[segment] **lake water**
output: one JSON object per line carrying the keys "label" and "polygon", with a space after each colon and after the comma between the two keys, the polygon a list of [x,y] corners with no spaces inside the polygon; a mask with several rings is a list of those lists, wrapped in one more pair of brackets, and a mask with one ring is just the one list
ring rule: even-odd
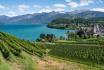
{"label": "lake water", "polygon": [[68,31],[72,32],[75,30],[63,30],[57,29],[47,28],[46,25],[38,24],[34,25],[0,25],[0,32],[5,32],[13,35],[19,38],[27,40],[34,41],[38,38],[39,38],[39,37],[41,33],[48,34],[54,34],[57,36],[55,37],[65,36],[65,33]]}

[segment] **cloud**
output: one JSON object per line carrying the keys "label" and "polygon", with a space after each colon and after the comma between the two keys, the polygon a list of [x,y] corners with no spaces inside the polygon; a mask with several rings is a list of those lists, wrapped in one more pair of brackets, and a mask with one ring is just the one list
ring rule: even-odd
{"label": "cloud", "polygon": [[7,13],[6,16],[13,17],[13,16],[17,16],[15,12],[11,11]]}
{"label": "cloud", "polygon": [[62,4],[55,4],[51,6],[47,6],[41,9],[39,12],[40,13],[44,12],[48,13],[53,11],[56,12],[60,12],[60,13],[65,11],[65,9],[66,5]]}
{"label": "cloud", "polygon": [[64,4],[54,4],[52,10],[52,11],[59,12],[64,12],[66,7],[68,7]]}
{"label": "cloud", "polygon": [[39,13],[44,13],[42,12],[48,13],[53,11],[56,12],[61,12],[59,13],[64,12],[65,9],[61,8],[55,8],[51,9],[47,8],[44,8],[40,10]]}
{"label": "cloud", "polygon": [[39,8],[37,9],[43,8],[39,5],[33,5],[34,8]]}
{"label": "cloud", "polygon": [[58,9],[54,9],[53,11],[58,12],[64,12],[65,9],[61,8],[56,8]]}
{"label": "cloud", "polygon": [[94,8],[90,10],[94,11],[97,11],[104,12],[104,8]]}
{"label": "cloud", "polygon": [[43,13],[43,12],[47,13],[52,12],[52,10],[47,8],[44,8],[40,10],[39,13]]}
{"label": "cloud", "polygon": [[80,6],[87,6],[92,3],[95,3],[91,0],[81,0],[80,2]]}
{"label": "cloud", "polygon": [[78,3],[74,2],[68,2],[70,3],[66,4],[72,8],[76,8],[80,5]]}
{"label": "cloud", "polygon": [[19,11],[22,12],[26,12],[28,10],[29,6],[25,5],[19,5],[18,8]]}
{"label": "cloud", "polygon": [[87,6],[92,3],[95,3],[91,0],[80,0],[80,3],[75,2],[73,1],[67,3],[69,4],[66,4],[72,8],[75,8],[80,7]]}
{"label": "cloud", "polygon": [[0,5],[0,9],[6,9],[6,7],[2,5]]}
{"label": "cloud", "polygon": [[83,3],[84,2],[90,2],[94,0],[81,0],[79,1]]}
{"label": "cloud", "polygon": [[63,4],[54,4],[54,7],[61,8],[65,8],[67,6]]}

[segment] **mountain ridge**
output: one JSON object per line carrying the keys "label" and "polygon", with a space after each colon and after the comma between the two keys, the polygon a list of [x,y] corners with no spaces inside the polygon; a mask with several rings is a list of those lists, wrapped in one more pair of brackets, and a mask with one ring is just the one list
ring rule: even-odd
{"label": "mountain ridge", "polygon": [[86,10],[88,11],[75,11],[63,13],[54,12],[46,13],[39,13],[29,14],[12,17],[9,17],[4,15],[0,16],[0,21],[3,25],[3,23],[6,24],[28,24],[43,23],[48,23],[55,19],[64,17],[65,18],[88,18],[86,19],[91,18],[100,17],[104,17],[104,12],[94,11],[90,11]]}

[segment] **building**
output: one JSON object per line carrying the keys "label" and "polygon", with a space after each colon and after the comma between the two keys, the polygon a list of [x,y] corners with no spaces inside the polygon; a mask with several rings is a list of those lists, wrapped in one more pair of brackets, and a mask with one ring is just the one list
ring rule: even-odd
{"label": "building", "polygon": [[82,29],[84,31],[86,35],[94,35],[98,36],[96,35],[104,36],[104,27],[102,27],[97,24],[94,24],[88,27],[81,27],[81,31]]}
{"label": "building", "polygon": [[94,24],[96,25],[93,25],[93,29],[94,35],[98,35],[103,36],[104,34],[104,28],[100,27],[98,24]]}

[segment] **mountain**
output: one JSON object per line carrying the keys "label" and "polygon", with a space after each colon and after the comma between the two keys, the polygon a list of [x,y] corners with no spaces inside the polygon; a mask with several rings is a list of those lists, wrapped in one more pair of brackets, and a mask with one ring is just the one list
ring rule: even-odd
{"label": "mountain", "polygon": [[1,15],[0,18],[0,25],[4,24],[4,21],[8,19],[9,19],[9,17],[4,15]]}
{"label": "mountain", "polygon": [[32,23],[30,24],[39,23],[48,23],[57,18],[64,17],[68,17],[68,18],[72,17],[68,14],[64,13],[51,12],[49,13],[40,13],[30,14],[18,16],[10,18],[5,20],[4,23],[10,23],[8,24],[12,23],[16,23],[17,25],[17,23],[20,24],[28,24]]}
{"label": "mountain", "polygon": [[71,11],[73,12],[60,13],[56,12],[44,13],[39,13],[29,14],[17,16],[14,17],[0,16],[0,22],[7,24],[28,24],[43,23],[48,23],[55,19],[64,17],[65,18],[74,18],[78,17],[83,18],[91,18],[100,17],[104,17],[104,12],[92,11]]}
{"label": "mountain", "polygon": [[8,19],[9,19],[9,17],[4,15],[1,15],[0,18],[0,22],[4,21]]}
{"label": "mountain", "polygon": [[100,17],[104,17],[104,12],[94,11],[83,11],[85,12],[81,12],[75,15],[78,17],[85,18],[89,18]]}

